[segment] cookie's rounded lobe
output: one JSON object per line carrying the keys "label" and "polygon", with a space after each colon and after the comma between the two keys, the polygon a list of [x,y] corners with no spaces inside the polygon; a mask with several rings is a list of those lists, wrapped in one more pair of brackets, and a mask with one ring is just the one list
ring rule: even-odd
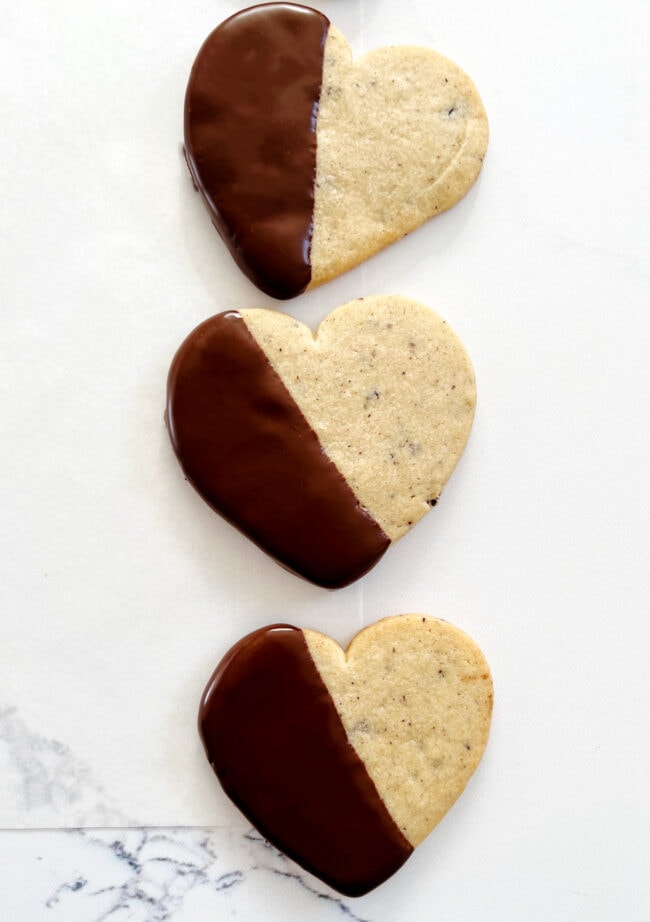
{"label": "cookie's rounded lobe", "polygon": [[225,312],[203,323],[187,338],[175,356],[169,374],[166,418],[172,445],[185,474],[207,503],[288,569],[321,586],[335,589],[357,580],[378,561],[390,544],[390,539],[362,507],[336,466],[325,456],[318,438],[237,312]]}
{"label": "cookie's rounded lobe", "polygon": [[202,697],[198,725],[208,758],[226,793],[263,835],[302,866],[345,895],[358,896],[374,888],[395,872],[411,854],[413,848],[398,828],[379,795],[362,762],[350,744],[333,701],[318,672],[301,631],[289,625],[273,625],[250,634],[229,651],[213,675]]}
{"label": "cookie's rounded lobe", "polygon": [[466,634],[445,620],[414,614],[389,616],[362,629],[353,639],[345,652],[332,638],[309,629],[302,631],[313,661],[334,702],[349,739],[364,764],[391,816],[413,847],[423,841],[460,796],[483,756],[488,741],[493,699],[493,686],[489,666],[479,646]]}
{"label": "cookie's rounded lobe", "polygon": [[242,270],[261,290],[278,299],[290,298],[305,290],[311,279],[310,257],[316,168],[316,115],[321,91],[324,45],[330,21],[318,11],[286,3],[265,4],[238,12],[215,29],[199,51],[187,87],[185,105],[185,155],[192,177],[210,212],[213,222]]}

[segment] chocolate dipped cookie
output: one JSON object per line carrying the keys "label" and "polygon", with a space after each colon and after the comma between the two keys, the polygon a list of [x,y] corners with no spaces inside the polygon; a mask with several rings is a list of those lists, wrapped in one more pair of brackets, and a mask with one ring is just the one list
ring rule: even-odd
{"label": "chocolate dipped cookie", "polygon": [[169,371],[166,419],[172,445],[185,475],[208,504],[286,568],[319,585],[334,588],[349,584],[363,575],[436,504],[466,445],[472,423],[476,397],[473,370],[464,347],[446,322],[426,306],[401,296],[378,296],[353,301],[328,314],[316,333],[283,312],[249,308],[215,315],[192,332],[179,349]]}
{"label": "chocolate dipped cookie", "polygon": [[186,92],[184,128],[185,156],[195,185],[203,197],[214,224],[244,273],[262,290],[277,299],[287,299],[339,275],[455,204],[472,186],[480,172],[488,141],[488,123],[481,100],[470,78],[453,63],[429,48],[410,46],[379,48],[354,61],[347,40],[320,11],[288,3],[270,3],[239,11],[216,28],[205,41],[193,65]]}
{"label": "chocolate dipped cookie", "polygon": [[269,626],[246,636],[227,653],[207,684],[200,706],[199,729],[207,756],[226,794],[269,841],[311,873],[345,895],[358,896],[376,887],[397,871],[456,801],[481,760],[488,739],[493,697],[490,671],[481,651],[467,635],[444,621],[419,615],[403,615],[386,618],[359,632],[345,652],[334,640],[317,632],[282,624]]}

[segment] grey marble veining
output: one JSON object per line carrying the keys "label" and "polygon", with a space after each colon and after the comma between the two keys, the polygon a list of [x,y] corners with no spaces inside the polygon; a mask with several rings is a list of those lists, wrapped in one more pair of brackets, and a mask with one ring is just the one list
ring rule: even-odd
{"label": "grey marble veining", "polygon": [[4,871],[0,886],[0,918],[5,922],[127,922],[186,922],[207,919],[236,919],[244,921],[281,919],[308,919],[316,922],[343,919],[353,922],[372,922],[366,914],[357,912],[353,901],[346,901],[300,869],[250,829],[209,829],[82,830],[0,833],[0,854]]}
{"label": "grey marble veining", "polygon": [[95,778],[91,768],[79,758],[69,746],[59,740],[37,733],[29,726],[15,706],[0,707],[0,764],[3,769],[0,773],[0,799],[5,826],[53,826],[52,819],[58,817],[61,826],[78,827],[93,826],[129,826],[134,824],[116,805]]}

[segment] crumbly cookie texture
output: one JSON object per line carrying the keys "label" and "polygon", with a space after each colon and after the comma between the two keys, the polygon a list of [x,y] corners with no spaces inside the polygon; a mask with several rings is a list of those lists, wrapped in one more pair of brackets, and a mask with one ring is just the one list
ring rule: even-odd
{"label": "crumbly cookie texture", "polygon": [[414,46],[385,47],[372,51],[354,63],[348,43],[335,26],[330,25],[325,47],[322,88],[317,121],[317,164],[311,257],[312,273],[310,288],[320,284],[354,266],[453,205],[466,194],[479,175],[488,143],[488,121],[479,94],[469,77],[452,62],[432,50]]}
{"label": "crumbly cookie texture", "polygon": [[317,436],[326,455],[334,462],[361,504],[393,542],[399,539],[436,503],[467,442],[473,420],[476,397],[474,374],[467,352],[448,324],[431,309],[413,300],[398,296],[378,296],[355,300],[333,311],[321,324],[316,334],[287,314],[260,309],[241,310],[241,316]]}
{"label": "crumbly cookie texture", "polygon": [[414,847],[426,837],[461,794],[480,761],[487,743],[492,711],[493,689],[490,671],[483,654],[472,639],[457,628],[439,619],[412,614],[388,617],[357,633],[346,653],[327,635],[305,629],[303,633],[313,660],[333,700],[352,746],[361,758],[382,799],[402,833]]}

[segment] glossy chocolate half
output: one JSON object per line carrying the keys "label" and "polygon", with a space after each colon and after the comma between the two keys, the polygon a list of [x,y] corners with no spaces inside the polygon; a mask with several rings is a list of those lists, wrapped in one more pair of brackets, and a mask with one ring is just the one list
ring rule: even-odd
{"label": "glossy chocolate half", "polygon": [[190,334],[175,356],[169,373],[166,419],[174,451],[187,477],[207,503],[282,565],[317,585],[335,589],[355,581],[373,567],[391,543],[379,525],[365,512],[340,472],[324,453],[318,439],[238,312],[226,312],[209,319]]}
{"label": "glossy chocolate half", "polygon": [[323,14],[309,8],[285,3],[272,3],[250,8],[234,14],[211,33],[199,52],[190,75],[185,102],[185,154],[192,177],[209,210],[213,222],[241,269],[261,290],[278,299],[290,298],[305,290],[311,279],[310,253],[316,169],[316,119],[321,89],[324,45],[330,22]]}
{"label": "glossy chocolate half", "polygon": [[268,840],[307,870],[340,892],[350,896],[360,896],[382,883],[405,863],[413,849],[392,819],[364,765],[349,742],[338,713],[309,652],[303,632],[289,625],[274,625],[249,634],[229,651],[211,678],[200,704],[199,729],[208,758],[227,795]]}

